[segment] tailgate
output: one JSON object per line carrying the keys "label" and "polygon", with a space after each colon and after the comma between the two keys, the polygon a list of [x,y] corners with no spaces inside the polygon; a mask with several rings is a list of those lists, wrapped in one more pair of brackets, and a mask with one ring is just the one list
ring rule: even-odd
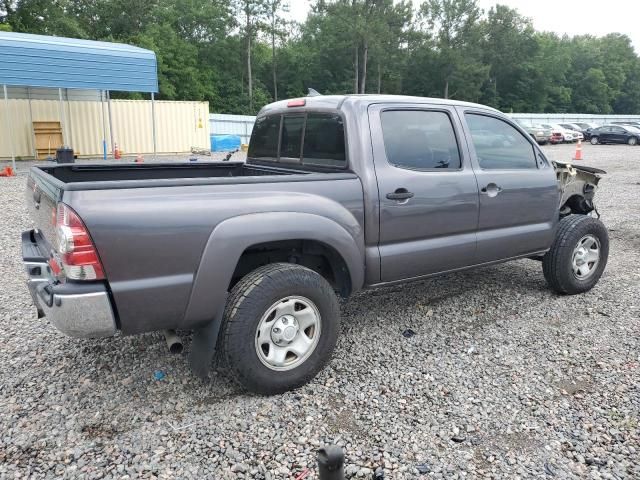
{"label": "tailgate", "polygon": [[51,243],[55,238],[55,216],[57,203],[61,200],[63,191],[63,182],[52,176],[36,166],[31,168],[27,182],[26,191],[26,205],[34,225],[38,232],[40,232],[40,240],[45,242],[45,246],[49,251]]}

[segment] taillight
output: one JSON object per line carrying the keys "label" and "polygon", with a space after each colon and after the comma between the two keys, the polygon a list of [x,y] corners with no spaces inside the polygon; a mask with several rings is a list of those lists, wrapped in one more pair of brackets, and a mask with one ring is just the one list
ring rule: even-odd
{"label": "taillight", "polygon": [[103,268],[96,249],[86,227],[76,212],[64,203],[59,203],[57,207],[56,224],[57,250],[60,256],[61,266],[67,278],[74,280],[101,280],[105,278]]}

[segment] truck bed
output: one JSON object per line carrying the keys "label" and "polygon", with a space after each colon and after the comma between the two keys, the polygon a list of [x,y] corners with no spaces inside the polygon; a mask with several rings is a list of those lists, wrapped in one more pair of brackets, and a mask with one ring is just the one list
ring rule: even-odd
{"label": "truck bed", "polygon": [[269,175],[284,175],[296,173],[305,173],[298,170],[294,170],[265,166],[248,165],[242,162],[196,162],[190,163],[148,163],[120,164],[116,163],[100,164],[70,164],[38,166],[38,168],[65,184],[74,183],[127,181],[156,180],[174,180],[200,178],[250,177]]}

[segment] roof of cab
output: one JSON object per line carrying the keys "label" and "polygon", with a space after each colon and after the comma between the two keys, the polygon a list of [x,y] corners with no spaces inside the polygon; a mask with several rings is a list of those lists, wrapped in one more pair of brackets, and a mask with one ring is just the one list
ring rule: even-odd
{"label": "roof of cab", "polygon": [[440,98],[394,95],[370,94],[353,94],[349,95],[323,95],[303,97],[298,98],[306,100],[306,105],[298,107],[288,107],[288,103],[293,99],[289,99],[276,102],[264,106],[260,111],[258,115],[262,115],[276,111],[289,110],[293,111],[311,108],[334,109],[339,109],[346,104],[367,104],[390,103],[407,103],[416,104],[457,106],[470,107],[497,112],[499,111],[489,106],[473,103]]}

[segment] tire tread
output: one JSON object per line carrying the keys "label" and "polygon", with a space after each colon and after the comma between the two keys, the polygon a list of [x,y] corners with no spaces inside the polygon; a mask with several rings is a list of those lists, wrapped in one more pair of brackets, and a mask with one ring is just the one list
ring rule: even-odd
{"label": "tire tread", "polygon": [[594,275],[592,284],[587,284],[587,288],[578,288],[570,276],[572,272],[566,272],[567,255],[572,255],[577,237],[586,233],[584,230],[591,229],[601,230],[602,237],[600,266],[602,271],[606,264],[608,253],[608,235],[605,227],[600,221],[586,215],[569,215],[559,222],[553,243],[550,249],[543,257],[543,272],[546,280],[550,287],[558,293],[567,294],[581,293],[592,288],[599,279],[600,275]]}
{"label": "tire tread", "polygon": [[[276,386],[270,387],[258,382],[246,374],[245,370],[235,362],[231,361],[232,357],[238,357],[243,348],[236,340],[240,329],[249,316],[250,307],[257,299],[250,293],[265,281],[269,281],[271,286],[275,288],[285,287],[296,283],[302,271],[306,274],[312,273],[317,285],[314,287],[323,293],[332,297],[330,315],[339,320],[339,310],[335,293],[327,281],[321,276],[312,270],[300,265],[287,263],[273,263],[256,269],[245,276],[235,285],[230,293],[225,311],[221,333],[219,339],[219,350],[222,362],[226,369],[231,372],[235,380],[250,391],[268,395],[282,392],[286,390]],[[320,369],[330,360],[331,355],[327,355],[321,364],[309,370],[295,382],[291,388],[296,388],[312,380]],[[332,341],[330,351],[335,345],[335,341]]]}

